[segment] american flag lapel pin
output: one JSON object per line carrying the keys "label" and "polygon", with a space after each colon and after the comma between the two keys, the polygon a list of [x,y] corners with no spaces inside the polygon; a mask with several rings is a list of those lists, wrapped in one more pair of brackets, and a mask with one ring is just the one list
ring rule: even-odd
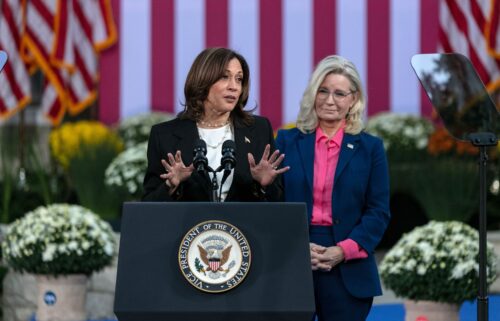
{"label": "american flag lapel pin", "polygon": [[250,139],[245,136],[245,143],[251,143]]}
{"label": "american flag lapel pin", "polygon": [[352,149],[354,148],[354,145],[350,143],[348,143],[347,146],[347,148]]}

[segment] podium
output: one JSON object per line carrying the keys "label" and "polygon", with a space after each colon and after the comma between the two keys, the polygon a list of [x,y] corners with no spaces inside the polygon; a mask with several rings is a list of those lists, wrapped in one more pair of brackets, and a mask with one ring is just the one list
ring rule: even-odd
{"label": "podium", "polygon": [[[315,309],[312,276],[310,261],[308,227],[305,203],[138,203],[125,203],[123,209],[114,310],[120,321],[161,321],[176,320],[191,321],[260,320],[311,321]],[[202,269],[203,262],[199,260],[190,277],[186,277],[184,253],[181,244],[193,243],[192,253],[202,252],[202,245],[208,238],[194,238],[194,231],[203,230],[205,222],[226,222],[234,230],[239,230],[246,239],[250,254],[248,263],[249,267],[243,279],[235,275],[236,285],[234,280],[223,284],[223,291],[214,293],[205,291],[205,285],[198,287],[189,281],[193,275],[203,278],[201,273],[208,269],[208,264]],[[215,265],[214,271],[223,268]]]}

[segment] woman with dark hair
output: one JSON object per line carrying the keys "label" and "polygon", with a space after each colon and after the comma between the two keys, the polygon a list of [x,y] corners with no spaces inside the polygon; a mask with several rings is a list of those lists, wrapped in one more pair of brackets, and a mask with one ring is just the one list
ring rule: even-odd
{"label": "woman with dark hair", "polygon": [[374,255],[374,251],[381,239],[390,219],[389,204],[389,184],[388,167],[382,140],[364,132],[362,120],[366,101],[360,77],[353,63],[342,57],[333,55],[323,59],[314,70],[301,102],[296,128],[279,131],[276,140],[278,148],[287,155],[284,164],[291,167],[283,176],[285,202],[306,202],[309,221],[310,249],[316,304],[316,313],[319,321],[364,321],[372,307],[373,297],[382,293]]}
{"label": "woman with dark hair", "polygon": [[192,163],[195,144],[199,139],[206,141],[208,165],[215,170],[221,163],[223,142],[233,139],[236,147],[236,165],[222,185],[222,172],[217,173],[217,182],[220,187],[220,200],[225,201],[277,201],[281,199],[282,189],[277,176],[285,172],[288,168],[278,168],[284,157],[275,150],[272,127],[266,118],[254,116],[244,108],[248,100],[250,79],[249,68],[245,59],[239,54],[232,50],[224,48],[209,48],[201,52],[196,58],[187,76],[184,90],[185,100],[184,110],[173,120],[153,126],[150,134],[148,148],[148,166],[144,181],[144,201],[210,201],[212,197],[212,185],[209,177],[202,172],[195,171]]}

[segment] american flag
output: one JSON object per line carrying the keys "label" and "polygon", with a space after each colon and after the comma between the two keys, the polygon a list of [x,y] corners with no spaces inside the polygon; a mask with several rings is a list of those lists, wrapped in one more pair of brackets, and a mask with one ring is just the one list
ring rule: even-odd
{"label": "american flag", "polygon": [[[498,12],[493,9],[499,1],[483,0],[294,0],[112,0],[120,40],[116,46],[102,55],[99,107],[100,118],[107,123],[113,123],[125,117],[154,110],[178,112],[182,109],[184,81],[188,70],[196,55],[206,47],[221,46],[233,48],[245,56],[251,68],[251,84],[250,107],[257,106],[257,113],[269,117],[274,127],[295,121],[303,91],[315,64],[327,54],[340,54],[353,61],[359,69],[368,97],[368,116],[383,111],[430,115],[432,108],[410,66],[410,59],[414,54],[436,52],[439,45],[443,50],[462,52],[486,72],[480,75],[491,86],[500,79],[497,68],[499,61],[487,52],[484,34],[476,30],[494,18],[498,21]],[[465,35],[463,27],[470,28],[478,16],[482,16],[481,25]],[[459,8],[466,21],[455,14],[440,13],[440,9],[456,12],[455,7]],[[469,47],[455,46],[456,38],[469,42]],[[496,30],[490,38],[497,39],[500,35]],[[441,45],[446,38],[450,47]],[[458,23],[460,28],[454,31],[453,25]],[[474,55],[481,57],[479,61],[473,59]]]}
{"label": "american flag", "polygon": [[[12,61],[15,65],[14,70],[27,70],[28,66],[41,69],[45,77],[41,102],[40,113],[54,124],[58,124],[67,110],[74,115],[87,107],[96,99],[98,68],[97,53],[112,44],[116,38],[116,31],[112,22],[112,14],[109,0],[10,0],[2,2],[2,11],[7,13],[0,23],[7,19],[7,23],[0,24],[0,38],[9,40],[13,37],[16,41],[7,42],[14,54],[10,56],[23,58]],[[4,105],[6,111],[4,115],[24,106],[16,105],[2,95],[0,99],[0,106]],[[20,80],[8,78],[8,84],[28,87],[24,94],[29,95],[29,77]],[[10,27],[15,24],[9,20],[10,16],[15,16],[17,25]],[[2,40],[0,50],[5,46]]]}
{"label": "american flag", "polygon": [[106,23],[106,14],[111,14],[111,8],[108,1],[96,0],[74,0],[66,1],[60,1],[59,20],[56,32],[57,41],[54,49],[53,58],[58,64],[70,72],[66,79],[68,108],[71,114],[79,113],[95,100],[97,93],[96,83],[98,72],[98,61],[95,54],[112,44],[116,39],[116,32],[113,24]]}
{"label": "american flag", "polygon": [[19,49],[21,46],[22,14],[21,5],[18,0],[5,0],[0,2],[0,49],[5,51],[8,56],[8,60],[3,70],[0,74],[0,118],[5,118],[13,114],[17,111],[25,107],[30,101],[30,85],[28,69],[21,59],[21,55]]}
{"label": "american flag", "polygon": [[500,33],[498,20],[500,12],[500,0],[461,0],[457,1],[451,0],[446,0],[441,2],[441,6],[440,11],[439,40],[441,51],[448,52],[458,52],[463,54],[470,59],[480,77],[490,90],[500,87],[500,59],[498,47],[500,47]]}
{"label": "american flag", "polygon": [[[266,116],[271,120],[274,127],[293,122],[297,115],[302,94],[315,64],[326,55],[339,54],[353,61],[359,69],[368,97],[367,116],[383,111],[430,115],[432,108],[410,66],[410,59],[414,54],[435,52],[439,50],[459,52],[469,57],[490,90],[500,89],[499,61],[500,57],[499,0],[238,0],[110,0],[119,38],[115,45],[101,54],[98,92],[92,89],[90,79],[83,75],[78,82],[72,81],[69,93],[80,101],[97,94],[99,119],[110,124],[132,115],[154,111],[178,112],[182,109],[184,80],[196,55],[206,47],[221,46],[233,48],[245,56],[251,68],[251,90],[248,108],[257,106],[256,113]],[[105,0],[28,0],[28,3],[60,1],[64,4],[84,6],[89,2]],[[69,110],[77,114],[86,104],[69,103]],[[49,114],[59,109],[53,107],[43,110]],[[6,0],[2,2],[17,3],[21,0]],[[71,27],[58,29],[71,33]],[[91,64],[86,70],[94,70],[96,64]],[[61,73],[67,73],[70,69],[61,68]],[[89,38],[89,33],[79,32]]]}
{"label": "american flag", "polygon": [[58,10],[58,0],[32,0],[24,2],[23,9],[25,13],[25,22],[23,38],[23,45],[27,52],[30,61],[44,72],[45,79],[41,104],[41,112],[55,124],[59,123],[64,115],[66,102],[65,80],[67,76],[65,70],[58,68],[52,62],[52,53],[53,47],[56,42],[56,33],[54,28],[56,23],[56,17]]}

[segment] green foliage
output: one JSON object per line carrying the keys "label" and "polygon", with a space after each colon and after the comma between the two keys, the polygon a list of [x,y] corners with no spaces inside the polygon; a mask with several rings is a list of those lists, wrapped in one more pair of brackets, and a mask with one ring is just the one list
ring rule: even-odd
{"label": "green foliage", "polygon": [[463,160],[446,157],[440,158],[428,157],[420,162],[390,164],[391,186],[393,190],[408,192],[421,204],[430,220],[444,221],[449,220],[457,220],[463,222],[469,221],[478,205],[479,194],[478,187],[478,171],[477,164],[471,160]]}
{"label": "green foliage", "polygon": [[37,179],[38,183],[40,187],[40,194],[44,201],[44,205],[48,205],[52,203],[54,199],[53,192],[50,188],[50,181],[49,183],[50,178],[47,172],[42,164],[40,159],[38,155],[40,155],[40,148],[34,144],[30,144],[28,148],[28,158],[31,166]]}
{"label": "green foliage", "polygon": [[67,185],[62,177],[61,173],[56,172],[49,162],[43,159],[43,145],[39,145],[39,128],[19,125],[20,126],[2,125],[0,129],[0,222],[8,223],[23,215],[28,211],[41,205],[59,201],[66,201],[70,194]]}
{"label": "green foliage", "polygon": [[9,166],[9,161],[7,161],[3,149],[0,153],[0,157],[1,163],[0,162],[1,169],[0,173],[3,180],[0,182],[1,192],[2,190],[1,197],[0,222],[5,223],[9,222],[9,215],[11,203],[11,199],[13,192],[14,176],[13,178],[12,170]]}
{"label": "green foliage", "polygon": [[16,155],[17,150],[12,143],[11,137],[11,133],[3,128],[0,128],[0,192],[0,222],[5,223],[9,222],[9,215],[11,204],[11,200],[14,188],[15,181],[14,174],[13,161]]}
{"label": "green foliage", "polygon": [[[30,210],[41,205],[47,205],[51,203],[65,201],[69,200],[70,192],[66,182],[63,177],[61,172],[57,172],[50,164],[43,164],[40,156],[42,153],[40,146],[31,141],[25,144],[24,148],[26,160],[24,163],[24,167],[20,167],[20,161],[17,159],[18,149],[13,147],[14,144],[6,144],[2,140],[2,146],[7,147],[0,150],[0,222],[5,223],[9,223],[20,217]],[[2,139],[11,139],[11,135],[3,135]]]}
{"label": "green foliage", "polygon": [[79,153],[72,158],[67,169],[67,173],[71,184],[76,192],[79,204],[93,211],[105,219],[113,219],[118,217],[123,196],[117,193],[111,188],[105,185],[105,170],[118,153],[113,145],[104,143],[97,145],[91,145],[81,144]]}
{"label": "green foliage", "polygon": [[389,165],[391,194],[402,193],[410,194],[417,200],[424,210],[428,219],[441,221],[454,220],[468,222],[475,212],[478,202],[478,169],[475,155],[469,154],[477,150],[468,143],[458,143],[442,128],[436,129],[430,121],[419,116],[390,113],[380,113],[369,119],[366,130],[371,133],[383,139]]}

